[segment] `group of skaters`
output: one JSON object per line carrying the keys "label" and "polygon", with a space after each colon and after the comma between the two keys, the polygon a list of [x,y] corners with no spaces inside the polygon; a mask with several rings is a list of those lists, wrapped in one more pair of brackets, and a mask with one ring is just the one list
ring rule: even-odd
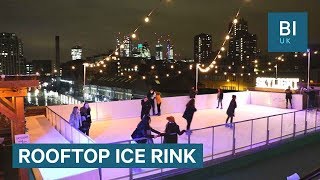
{"label": "group of skaters", "polygon": [[91,125],[92,121],[91,120],[91,109],[89,106],[88,102],[85,102],[83,106],[79,109],[78,106],[73,107],[72,113],[71,113],[69,121],[69,124],[76,129],[80,130],[80,131],[88,136],[89,136],[89,132]]}
{"label": "group of skaters", "polygon": [[[315,87],[312,87],[308,88],[301,88],[300,91],[301,94],[304,93],[308,96],[307,104],[307,108],[310,109],[314,109],[312,108],[316,107],[316,97],[317,93],[314,88]],[[292,101],[292,95],[293,93],[290,86],[285,90],[286,107],[288,109],[290,103],[291,110],[293,108]]]}
{"label": "group of skaters", "polygon": [[[172,115],[166,118],[168,121],[165,128],[165,132],[160,132],[152,128],[150,124],[151,122],[150,112],[152,108],[152,115],[156,115],[161,116],[161,94],[151,89],[141,102],[141,120],[134,131],[131,136],[138,143],[153,143],[153,138],[156,138],[162,136],[164,137],[163,143],[177,143],[178,139],[178,135],[181,135],[185,133],[188,135],[192,135],[192,131],[190,129],[194,114],[197,110],[195,106],[195,102],[196,96],[198,92],[194,87],[192,87],[189,95],[190,99],[186,105],[186,107],[182,117],[186,120],[187,124],[186,129],[181,131],[179,125],[175,121],[175,119]],[[236,107],[237,109],[236,96],[232,94],[232,99],[226,112],[228,117],[227,117],[225,126],[232,128],[233,126],[233,119],[235,112]],[[217,108],[223,109],[222,101],[223,99],[223,92],[220,88],[218,91],[217,98],[218,104]],[[157,105],[157,115],[155,112],[155,102]],[[157,134],[152,136],[152,133]]]}

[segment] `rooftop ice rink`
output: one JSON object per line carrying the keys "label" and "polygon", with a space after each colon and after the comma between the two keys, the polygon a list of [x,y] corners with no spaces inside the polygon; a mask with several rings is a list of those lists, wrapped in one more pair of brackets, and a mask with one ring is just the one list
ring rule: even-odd
{"label": "rooftop ice rink", "polygon": [[[190,137],[184,134],[179,137],[179,143],[199,143],[203,144],[204,154],[204,161],[215,159],[221,157],[233,155],[239,152],[291,137],[311,131],[320,125],[319,119],[317,115],[317,111],[300,111],[302,108],[302,95],[294,95],[293,100],[294,109],[285,109],[284,93],[248,92],[229,93],[225,93],[223,103],[225,109],[216,109],[217,103],[216,94],[208,95],[198,95],[196,99],[196,106],[198,110],[195,114],[191,127],[194,131]],[[50,106],[47,110],[47,116],[50,122],[45,125],[50,127],[47,132],[37,134],[32,124],[37,123],[36,117],[29,118],[28,123],[29,133],[32,139],[37,139],[49,143],[55,143],[56,134],[51,136],[52,129],[60,133],[59,135],[67,141],[75,143],[112,143],[120,141],[131,140],[130,136],[136,127],[140,120],[140,111],[141,109],[140,100],[132,100],[130,101],[121,101],[102,103],[94,103],[90,104],[92,111],[93,122],[90,131],[90,138],[87,137],[70,127],[67,122],[72,109],[74,105],[56,106]],[[152,116],[151,126],[160,131],[164,131],[167,122],[166,117],[170,115],[174,116],[181,129],[185,129],[186,125],[186,121],[181,117],[189,98],[185,96],[175,97],[163,98],[162,109],[162,116]],[[103,168],[101,172],[103,179],[111,179],[120,178],[126,179],[143,177],[148,175],[161,173],[171,169],[140,169],[136,170],[124,169],[109,169]],[[237,95],[237,101],[238,107],[235,112],[235,127],[231,129],[224,126],[227,115],[226,110],[229,104],[232,95]],[[51,180],[52,173],[43,172],[42,176]],[[157,138],[153,142],[161,144],[161,138]],[[70,175],[68,179],[76,179],[76,171],[74,175]],[[97,171],[87,171],[88,174],[92,173]],[[132,143],[132,141],[122,142],[123,143]],[[38,142],[34,140],[33,143]]]}

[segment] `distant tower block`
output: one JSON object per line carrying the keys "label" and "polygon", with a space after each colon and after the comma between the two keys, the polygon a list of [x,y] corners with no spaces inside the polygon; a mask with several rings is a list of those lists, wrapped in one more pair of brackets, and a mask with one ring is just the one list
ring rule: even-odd
{"label": "distant tower block", "polygon": [[82,58],[82,47],[80,46],[74,46],[71,50],[71,54],[72,60],[81,60]]}

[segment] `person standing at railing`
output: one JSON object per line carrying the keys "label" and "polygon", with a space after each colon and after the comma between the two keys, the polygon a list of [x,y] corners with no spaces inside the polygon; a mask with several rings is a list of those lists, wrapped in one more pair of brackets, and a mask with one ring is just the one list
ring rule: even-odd
{"label": "person standing at railing", "polygon": [[156,92],[156,96],[157,110],[157,115],[160,116],[161,114],[161,105],[162,101],[161,94],[160,92]]}
{"label": "person standing at railing", "polygon": [[176,135],[181,135],[186,131],[184,130],[180,131],[179,125],[177,123],[176,125],[175,118],[172,116],[170,116],[166,118],[168,121],[168,122],[165,129],[165,133],[161,133],[160,135],[165,137],[164,138],[163,143],[177,143],[178,141],[178,136]]}
{"label": "person standing at railing", "polygon": [[316,93],[314,89],[314,87],[312,87],[306,91],[306,93],[308,96],[308,109],[311,109],[315,107],[315,103]]}
{"label": "person standing at railing", "polygon": [[[132,133],[131,137],[134,139],[146,138],[147,139],[135,140],[138,144],[145,144],[145,143],[149,144],[153,144],[153,138],[159,137],[160,136],[160,132],[154,129],[150,126],[151,120],[150,116],[144,116],[142,120],[141,120],[137,126],[137,127],[133,133]],[[157,136],[151,134],[152,132],[158,135],[155,135]]]}
{"label": "person standing at railing", "polygon": [[91,120],[91,108],[89,106],[88,102],[85,102],[83,106],[83,107],[80,108],[80,113],[83,120],[82,122],[82,126],[85,134],[88,136],[89,136],[89,132],[91,125],[92,121]]}
{"label": "person standing at railing", "polygon": [[221,105],[221,109],[223,109],[222,101],[223,99],[223,92],[221,88],[220,89],[219,87],[217,96],[218,104],[217,108],[219,108],[219,105]]}
{"label": "person standing at railing", "polygon": [[140,115],[141,120],[142,120],[144,116],[150,116],[150,112],[151,106],[150,102],[147,97],[143,97],[145,98],[141,100],[141,117]]}
{"label": "person standing at railing", "polygon": [[[232,128],[233,126],[233,118],[235,115],[234,116],[235,110],[236,107],[237,109],[236,96],[237,95],[232,95],[232,99],[230,103],[226,113],[227,113],[228,117],[227,117],[225,126],[228,127]],[[228,121],[230,117],[230,124],[228,124]]]}
{"label": "person standing at railing", "polygon": [[73,110],[70,116],[69,123],[70,125],[76,129],[79,129],[82,125],[81,115],[80,114],[79,109],[76,105],[73,109]]}
{"label": "person standing at railing", "polygon": [[188,135],[189,134],[193,133],[190,130],[191,123],[193,118],[194,114],[197,110],[195,107],[195,99],[192,99],[187,103],[186,108],[182,117],[186,119],[187,123],[187,127],[186,127]]}
{"label": "person standing at railing", "polygon": [[288,100],[290,102],[291,110],[292,108],[292,92],[290,88],[290,87],[289,85],[288,89],[285,90],[286,97],[285,95],[286,101],[286,108],[288,108]]}
{"label": "person standing at railing", "polygon": [[151,88],[147,95],[147,97],[149,101],[152,108],[153,115],[155,115],[155,100],[156,94],[154,90],[152,89]]}

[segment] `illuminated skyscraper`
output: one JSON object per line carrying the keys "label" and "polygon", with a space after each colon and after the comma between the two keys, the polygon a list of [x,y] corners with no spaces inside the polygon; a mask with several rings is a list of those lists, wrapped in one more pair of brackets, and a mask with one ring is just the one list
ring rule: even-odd
{"label": "illuminated skyscraper", "polygon": [[212,36],[208,34],[201,33],[201,34],[195,36],[194,39],[194,61],[199,63],[204,62],[208,62],[212,57]]}
{"label": "illuminated skyscraper", "polygon": [[132,57],[132,51],[133,47],[132,40],[130,36],[125,36],[124,39],[123,55],[125,57]]}
{"label": "illuminated skyscraper", "polygon": [[72,61],[73,60],[81,60],[82,58],[82,50],[81,46],[74,46],[71,50]]}
{"label": "illuminated skyscraper", "polygon": [[157,41],[159,42],[157,42],[155,50],[156,50],[156,60],[163,60],[163,47],[161,43],[160,44],[160,40]]}
{"label": "illuminated skyscraper", "polygon": [[167,40],[167,59],[170,63],[171,62],[175,59],[174,58],[173,46],[170,41],[171,40]]}
{"label": "illuminated skyscraper", "polygon": [[257,54],[257,38],[255,34],[252,34],[248,32],[248,22],[241,18],[236,22],[238,23],[231,22],[229,26],[229,30],[231,28],[232,24],[234,25],[231,31],[230,36],[228,53],[228,57],[232,60],[235,65],[238,65],[251,67],[252,63],[252,61],[256,58]]}
{"label": "illuminated skyscraper", "polygon": [[25,74],[25,59],[23,53],[23,45],[21,40],[13,33],[0,33],[0,74]]}

